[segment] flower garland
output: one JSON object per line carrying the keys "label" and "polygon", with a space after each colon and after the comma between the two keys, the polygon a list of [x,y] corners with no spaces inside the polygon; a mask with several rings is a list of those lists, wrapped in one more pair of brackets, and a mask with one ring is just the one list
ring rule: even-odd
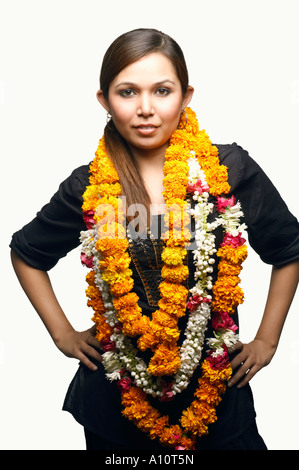
{"label": "flower garland", "polygon": [[[81,261],[93,270],[87,274],[88,287],[87,291],[88,303],[94,310],[93,320],[97,323],[97,337],[103,350],[103,363],[109,380],[117,380],[122,394],[123,414],[153,438],[158,438],[162,444],[187,449],[193,447],[196,437],[206,433],[210,423],[216,420],[215,409],[225,389],[225,383],[231,374],[227,350],[239,339],[235,332],[237,328],[229,315],[233,313],[237,305],[243,301],[243,293],[239,286],[241,265],[247,254],[241,232],[246,226],[240,225],[241,207],[233,198],[222,197],[231,190],[227,182],[227,169],[219,164],[217,147],[212,146],[208,137],[204,131],[199,131],[196,117],[191,109],[187,108],[188,121],[185,129],[178,129],[173,135],[165,155],[164,178],[164,196],[166,204],[165,223],[170,229],[164,234],[166,241],[162,254],[163,266],[161,274],[164,279],[160,285],[161,298],[151,320],[143,315],[138,304],[138,296],[132,291],[133,285],[132,273],[129,267],[128,242],[125,236],[123,209],[119,198],[121,190],[117,173],[105,152],[105,140],[101,139],[95,158],[90,167],[90,184],[83,196],[83,216],[88,230],[81,233],[82,249]],[[208,357],[202,364],[202,376],[192,404],[182,414],[180,425],[170,426],[168,417],[163,416],[148,403],[147,394],[159,396],[161,400],[168,400],[188,386],[189,380],[200,361],[206,327],[212,306],[213,312],[212,324],[214,329],[214,337],[207,340],[210,349]],[[187,290],[182,284],[188,275],[188,267],[183,264],[191,234],[187,228],[188,208],[185,201],[187,193],[191,194],[196,206],[188,212],[194,217],[196,228],[196,249],[194,255],[196,285],[191,290],[189,300]],[[217,280],[213,288],[211,275],[213,269],[215,247],[213,231],[220,224],[225,228],[223,242],[216,255],[220,258]],[[190,312],[184,341],[180,349],[177,345],[179,333],[177,324],[179,318],[185,315],[186,305]],[[148,367],[138,356],[129,338],[139,336],[137,344],[140,350],[152,349],[153,355]],[[214,223],[208,223],[207,218],[213,209],[213,204],[208,202],[209,194],[217,198],[216,206],[219,216]],[[167,375],[171,376],[172,381],[162,379]],[[207,292],[213,289],[213,297]]]}

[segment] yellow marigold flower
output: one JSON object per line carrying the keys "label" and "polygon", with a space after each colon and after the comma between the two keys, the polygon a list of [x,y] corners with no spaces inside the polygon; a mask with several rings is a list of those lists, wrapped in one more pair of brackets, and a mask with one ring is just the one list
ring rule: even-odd
{"label": "yellow marigold flower", "polygon": [[178,231],[173,230],[167,231],[165,231],[162,235],[162,237],[166,242],[167,247],[171,248],[182,247],[180,248],[185,248],[189,245],[191,236],[190,232],[188,228],[183,228]]}
{"label": "yellow marigold flower", "polygon": [[190,155],[188,150],[182,150],[181,142],[178,141],[177,145],[172,145],[167,148],[165,155],[165,160],[168,161],[173,161],[171,160],[185,162],[190,156]]}
{"label": "yellow marigold flower", "polygon": [[187,250],[186,249],[179,246],[177,247],[168,247],[164,248],[164,249],[161,256],[164,263],[175,266],[178,265],[182,265],[183,261],[187,254]]}
{"label": "yellow marigold flower", "polygon": [[132,271],[130,269],[126,269],[120,272],[110,272],[106,270],[102,272],[102,279],[109,284],[113,284],[117,283],[122,282],[129,279],[132,275]]}
{"label": "yellow marigold flower", "polygon": [[170,267],[166,265],[165,264],[162,268],[161,273],[162,278],[166,279],[168,282],[181,283],[188,278],[189,272],[188,266],[182,265]]}
{"label": "yellow marigold flower", "polygon": [[172,174],[180,172],[182,174],[183,174],[187,175],[189,170],[189,166],[187,162],[185,161],[180,161],[174,160],[176,161],[171,160],[165,162],[163,171],[165,175],[168,175],[169,173],[173,173]]}
{"label": "yellow marigold flower", "polygon": [[174,228],[179,229],[179,236],[175,237],[180,239],[181,235],[181,231],[189,225],[190,225],[190,215],[185,211],[184,211],[182,207],[178,205],[173,204],[169,206],[168,205],[164,218],[164,223],[167,228]]}
{"label": "yellow marigold flower", "polygon": [[101,223],[97,223],[98,229],[97,228],[97,233],[99,240],[106,239],[118,240],[125,239],[126,235],[126,233],[125,229],[122,224],[115,223],[114,220],[108,220],[107,224],[106,222],[106,218],[105,220],[100,222]]}
{"label": "yellow marigold flower", "polygon": [[[164,184],[165,189],[162,193],[166,201],[171,198],[185,198],[187,192],[186,189],[186,183],[185,185],[183,181],[177,181],[173,182],[169,181]],[[186,181],[187,183],[187,178]]]}

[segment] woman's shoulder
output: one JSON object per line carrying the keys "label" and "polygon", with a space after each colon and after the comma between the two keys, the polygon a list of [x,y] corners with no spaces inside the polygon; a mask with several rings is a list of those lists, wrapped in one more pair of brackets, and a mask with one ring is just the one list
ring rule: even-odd
{"label": "woman's shoulder", "polygon": [[81,198],[82,195],[86,188],[89,184],[89,164],[84,164],[72,170],[71,172],[61,183],[58,190],[58,195],[63,195],[67,196],[68,195],[72,196],[76,198]]}
{"label": "woman's shoulder", "polygon": [[229,144],[213,144],[218,148],[219,159],[221,163],[226,165],[235,164],[240,164],[238,165],[246,164],[250,158],[247,150],[246,150],[241,146],[235,142]]}
{"label": "woman's shoulder", "polygon": [[259,177],[263,174],[263,170],[244,148],[235,142],[231,144],[214,144],[218,150],[219,160],[221,164],[227,167],[228,171],[228,179],[232,189],[234,189],[245,182],[253,177]]}
{"label": "woman's shoulder", "polygon": [[89,168],[90,164],[84,164],[74,169],[70,174],[68,178],[71,182],[76,182],[80,185],[85,186],[89,184]]}

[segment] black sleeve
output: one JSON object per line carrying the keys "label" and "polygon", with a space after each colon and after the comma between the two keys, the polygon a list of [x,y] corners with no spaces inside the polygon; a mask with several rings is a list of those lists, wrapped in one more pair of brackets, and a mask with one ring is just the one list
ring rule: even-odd
{"label": "black sleeve", "polygon": [[22,259],[30,265],[38,269],[48,271],[63,257],[70,251],[80,245],[80,231],[86,230],[82,214],[82,196],[88,183],[88,164],[78,168],[65,180],[60,185],[58,190],[47,204],[39,211],[34,219],[20,230],[13,234],[10,246]]}
{"label": "black sleeve", "polygon": [[248,238],[250,244],[260,257],[265,263],[280,266],[299,259],[299,225],[295,216],[291,213],[275,187],[261,168],[248,154],[248,153],[235,143],[230,145],[217,146],[219,150],[220,162],[228,167],[229,181],[231,188],[231,192],[241,204],[244,215],[244,222],[247,226]]}

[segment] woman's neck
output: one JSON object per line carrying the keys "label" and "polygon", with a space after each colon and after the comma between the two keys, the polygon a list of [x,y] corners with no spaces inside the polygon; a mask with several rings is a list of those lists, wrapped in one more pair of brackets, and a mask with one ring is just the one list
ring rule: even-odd
{"label": "woman's neck", "polygon": [[163,146],[163,148],[156,149],[152,150],[141,150],[135,151],[135,149],[132,149],[134,157],[138,166],[139,172],[143,180],[151,201],[151,204],[160,206],[164,204],[164,198],[162,194],[164,190],[163,181],[164,175],[163,171],[165,159],[165,153],[167,146]]}
{"label": "woman's neck", "polygon": [[139,170],[142,175],[148,171],[152,171],[157,170],[155,171],[163,170],[165,159],[165,153],[168,145],[164,145],[158,148],[152,149],[142,149],[130,148],[133,154]]}

